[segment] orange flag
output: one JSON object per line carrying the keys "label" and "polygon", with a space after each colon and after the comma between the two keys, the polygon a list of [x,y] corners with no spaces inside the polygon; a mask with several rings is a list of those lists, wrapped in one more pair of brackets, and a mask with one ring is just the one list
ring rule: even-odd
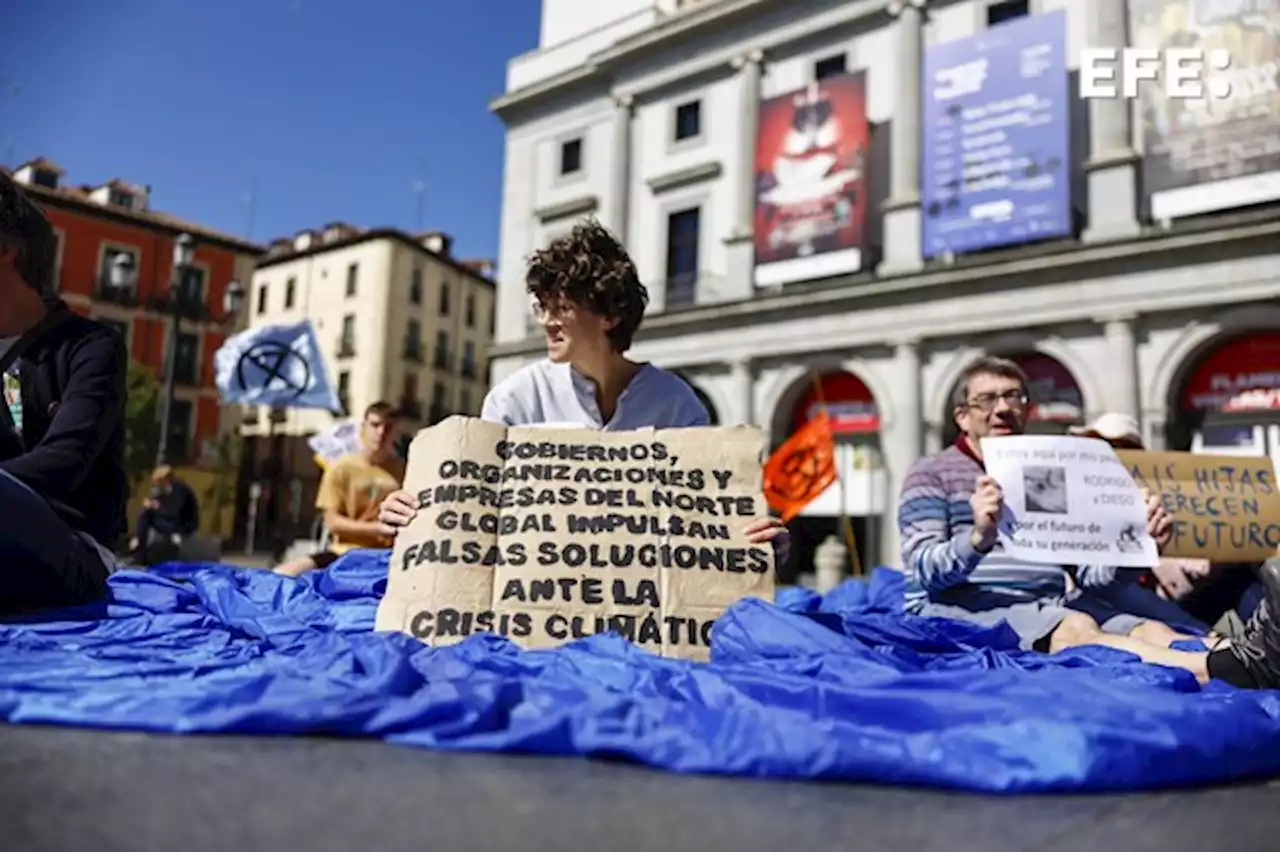
{"label": "orange flag", "polygon": [[836,478],[834,438],[829,417],[824,409],[797,431],[771,455],[764,469],[764,494],[770,506],[780,512],[783,523],[790,521],[807,505],[821,494]]}

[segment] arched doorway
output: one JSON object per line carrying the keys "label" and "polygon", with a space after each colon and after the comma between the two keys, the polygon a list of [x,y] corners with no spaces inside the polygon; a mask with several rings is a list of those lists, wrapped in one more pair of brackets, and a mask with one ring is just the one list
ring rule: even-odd
{"label": "arched doorway", "polygon": [[1170,448],[1209,453],[1225,453],[1271,457],[1280,461],[1280,330],[1252,332],[1217,341],[1189,366],[1182,381],[1175,386],[1175,397],[1172,401],[1168,439]]}
{"label": "arched doorway", "polygon": [[832,423],[836,447],[837,480],[803,510],[790,524],[793,540],[792,555],[787,566],[779,566],[779,583],[796,583],[800,574],[812,570],[815,549],[830,535],[845,539],[844,517],[852,519],[858,555],[862,565],[869,567],[880,563],[880,520],[886,511],[888,486],[880,444],[881,414],[874,393],[860,377],[844,370],[820,374],[816,382],[810,377],[799,380],[790,394],[785,394],[774,420],[773,439],[777,446],[826,408]]}
{"label": "arched doorway", "polygon": [[708,396],[697,384],[682,373],[676,372],[680,377],[692,390],[707,411],[711,425],[716,426],[720,425],[720,418],[716,407]]}
{"label": "arched doorway", "polygon": [[[1042,352],[1032,351],[1002,354],[1015,363],[1027,374],[1029,403],[1027,433],[1032,434],[1065,434],[1071,426],[1080,425],[1084,418],[1084,401],[1078,382],[1070,370],[1057,359]],[[942,414],[944,445],[952,444],[959,435],[951,407],[955,389],[948,397],[948,409]]]}

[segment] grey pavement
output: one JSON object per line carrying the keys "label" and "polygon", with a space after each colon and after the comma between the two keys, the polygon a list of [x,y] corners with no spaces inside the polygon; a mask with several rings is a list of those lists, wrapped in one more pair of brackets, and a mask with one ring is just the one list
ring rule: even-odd
{"label": "grey pavement", "polygon": [[1130,852],[1273,852],[1280,847],[1280,786],[1258,785],[1161,794],[995,797],[911,789],[681,776],[599,761],[435,752],[378,743],[309,738],[180,737],[0,725],[0,818],[4,849],[16,852],[191,852],[281,850],[384,852],[436,850],[516,850],[520,852],[710,850],[813,852],[831,849],[874,849],[878,852],[1061,852],[1118,848]]}

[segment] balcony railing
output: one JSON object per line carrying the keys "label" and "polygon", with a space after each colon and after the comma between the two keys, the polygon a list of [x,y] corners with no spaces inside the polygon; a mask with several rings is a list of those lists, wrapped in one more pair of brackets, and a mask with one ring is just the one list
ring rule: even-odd
{"label": "balcony railing", "polygon": [[420,400],[409,398],[403,398],[400,400],[399,413],[403,418],[413,420],[422,420],[423,406]]}
{"label": "balcony railing", "polygon": [[477,375],[477,367],[473,360],[464,359],[461,363],[460,370],[461,377],[465,379],[475,379]]}
{"label": "balcony railing", "polygon": [[406,338],[403,351],[403,355],[404,359],[421,364],[424,360],[424,353],[421,341],[413,338]]}
{"label": "balcony railing", "polygon": [[428,423],[432,426],[450,415],[447,408],[442,402],[437,401],[431,404],[428,414]]}
{"label": "balcony railing", "polygon": [[149,297],[146,305],[149,310],[171,316],[177,313],[181,318],[195,321],[206,322],[214,319],[214,312],[202,297],[198,298],[191,298],[175,297],[171,292]]}
{"label": "balcony railing", "polygon": [[348,336],[344,335],[340,335],[337,342],[337,353],[336,357],[341,358],[349,358],[355,356],[355,351],[354,340]]}
{"label": "balcony railing", "polygon": [[450,369],[452,366],[452,353],[446,349],[437,346],[434,352],[433,367],[440,369]]}

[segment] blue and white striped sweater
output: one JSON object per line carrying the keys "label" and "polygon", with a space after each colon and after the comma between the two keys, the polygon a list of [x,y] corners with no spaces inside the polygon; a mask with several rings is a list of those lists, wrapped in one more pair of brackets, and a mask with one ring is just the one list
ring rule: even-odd
{"label": "blue and white striped sweater", "polygon": [[976,552],[969,541],[974,519],[969,502],[977,480],[984,472],[980,463],[955,445],[937,454],[920,459],[907,474],[898,506],[898,520],[907,585],[906,605],[909,610],[917,610],[928,600],[952,600],[963,595],[966,587],[981,587],[982,591],[1006,594],[1014,601],[1063,596],[1066,591],[1066,571],[1060,566],[1028,563],[1009,556],[998,546],[985,556]]}

